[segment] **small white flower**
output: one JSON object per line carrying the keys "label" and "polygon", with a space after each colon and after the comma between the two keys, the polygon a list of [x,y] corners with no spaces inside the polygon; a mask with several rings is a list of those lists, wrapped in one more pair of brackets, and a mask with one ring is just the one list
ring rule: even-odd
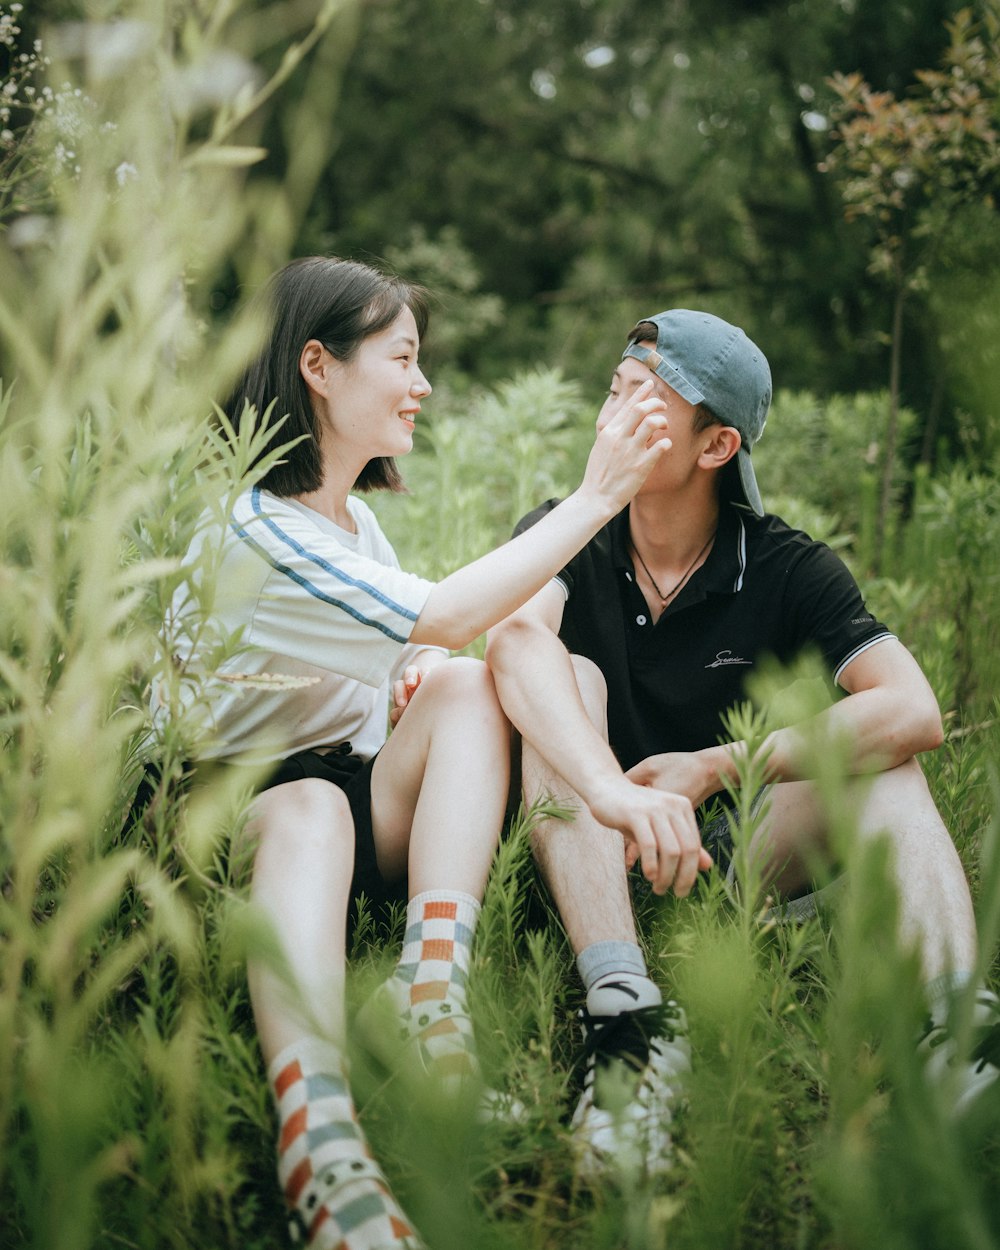
{"label": "small white flower", "polygon": [[48,218],[35,214],[18,218],[12,222],[6,236],[7,243],[12,249],[17,250],[37,245],[46,241],[50,234],[52,223]]}
{"label": "small white flower", "polygon": [[124,186],[127,182],[139,179],[139,172],[135,165],[124,160],[114,171],[115,177],[119,187]]}

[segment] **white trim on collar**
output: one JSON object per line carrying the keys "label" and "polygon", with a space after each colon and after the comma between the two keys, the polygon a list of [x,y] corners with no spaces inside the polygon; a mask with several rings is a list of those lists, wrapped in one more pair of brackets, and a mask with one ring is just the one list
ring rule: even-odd
{"label": "white trim on collar", "polygon": [[743,518],[738,515],[739,529],[737,543],[737,557],[739,566],[736,580],[734,586],[734,593],[738,593],[742,589],[747,566],[746,545],[746,531]]}

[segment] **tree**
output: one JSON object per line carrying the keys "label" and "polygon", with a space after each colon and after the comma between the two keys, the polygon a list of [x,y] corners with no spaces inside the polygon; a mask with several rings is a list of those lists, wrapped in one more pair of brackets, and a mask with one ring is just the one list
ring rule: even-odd
{"label": "tree", "polygon": [[901,100],[891,91],[874,91],[860,74],[836,75],[831,82],[837,94],[835,145],[821,168],[837,174],[848,220],[866,223],[869,233],[869,271],[887,283],[892,293],[888,410],[874,558],[880,561],[889,512],[897,439],[905,305],[925,293],[936,258],[958,212],[967,205],[984,205],[995,211],[1000,178],[1000,2],[986,0],[980,19],[966,8],[949,25],[950,42],[940,71],[919,71],[913,95]]}
{"label": "tree", "polygon": [[[338,146],[331,151],[297,250],[332,250],[378,257],[408,239],[414,225],[434,244],[448,228],[476,262],[483,290],[504,300],[504,324],[466,342],[456,364],[488,381],[507,375],[515,362],[554,361],[596,389],[605,379],[608,347],[648,307],[695,302],[743,323],[766,347],[782,384],[825,390],[881,385],[880,309],[864,281],[865,243],[846,229],[829,182],[818,174],[834,95],[826,80],[834,67],[859,68],[880,86],[902,83],[939,55],[954,0],[889,0],[877,6],[830,5],[827,0],[684,0],[652,8],[632,0],[555,0],[540,6],[517,0],[386,0],[361,6],[356,50],[344,60]],[[294,146],[309,132],[306,126],[268,146]]]}

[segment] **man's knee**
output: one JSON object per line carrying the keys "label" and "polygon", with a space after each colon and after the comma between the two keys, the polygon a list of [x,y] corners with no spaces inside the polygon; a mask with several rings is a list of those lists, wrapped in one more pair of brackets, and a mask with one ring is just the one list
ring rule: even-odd
{"label": "man's knee", "polygon": [[449,658],[446,662],[435,666],[423,678],[420,686],[449,700],[470,697],[497,701],[492,675],[484,662],[470,657],[459,656]]}
{"label": "man's knee", "polygon": [[608,696],[607,685],[603,672],[594,662],[583,656],[572,654],[570,658],[572,663],[577,684],[582,699],[592,721],[606,733],[606,713]]}
{"label": "man's knee", "polygon": [[871,782],[863,818],[866,825],[877,824],[889,829],[928,823],[940,823],[941,819],[922,768],[915,756],[894,767],[877,774]]}

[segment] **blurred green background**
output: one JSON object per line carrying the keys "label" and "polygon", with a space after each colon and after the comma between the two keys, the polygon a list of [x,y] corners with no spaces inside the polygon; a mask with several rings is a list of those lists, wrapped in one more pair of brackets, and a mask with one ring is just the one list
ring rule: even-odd
{"label": "blurred green background", "polygon": [[[406,566],[434,578],[502,541],[525,509],[578,483],[598,406],[627,331],[640,316],[671,306],[704,307],[744,326],[772,361],[776,403],[755,459],[766,504],[842,552],[876,611],[916,653],[940,699],[948,736],[924,769],[972,884],[980,925],[980,971],[996,987],[1000,910],[1000,442],[1000,91],[1000,0],[963,7],[940,0],[672,0],[659,6],[614,0],[32,0],[0,6],[0,1246],[41,1250],[275,1250],[286,1242],[273,1161],[274,1123],[241,971],[248,952],[271,949],[246,904],[245,874],[228,852],[248,796],[213,788],[181,810],[165,802],[124,839],[121,825],[138,777],[150,676],[178,680],[158,632],[196,516],[247,481],[253,447],[211,438],[206,419],[254,342],[242,300],[292,254],[331,252],[381,262],[432,288],[435,310],[423,357],[435,388],[405,470],[412,494],[371,500]],[[765,926],[713,876],[693,902],[636,898],[648,960],[688,1007],[695,1058],[690,1114],[678,1124],[677,1171],[666,1183],[589,1192],[576,1182],[566,1123],[578,1082],[572,954],[535,891],[523,823],[500,851],[476,945],[473,1007],[487,1074],[529,1105],[529,1121],[511,1134],[428,1113],[415,1092],[354,1056],[360,1113],[393,1185],[434,1249],[595,1250],[993,1247],[1000,1243],[1000,1107],[959,1125],[920,1076],[912,1041],[923,1012],[914,961],[889,940],[894,903],[879,848],[848,851],[853,883],[838,925]],[[393,949],[362,925],[348,997],[357,1002],[392,962]],[[185,757],[181,722],[157,745],[167,772]],[[763,712],[742,708],[736,720],[750,735]]]}

